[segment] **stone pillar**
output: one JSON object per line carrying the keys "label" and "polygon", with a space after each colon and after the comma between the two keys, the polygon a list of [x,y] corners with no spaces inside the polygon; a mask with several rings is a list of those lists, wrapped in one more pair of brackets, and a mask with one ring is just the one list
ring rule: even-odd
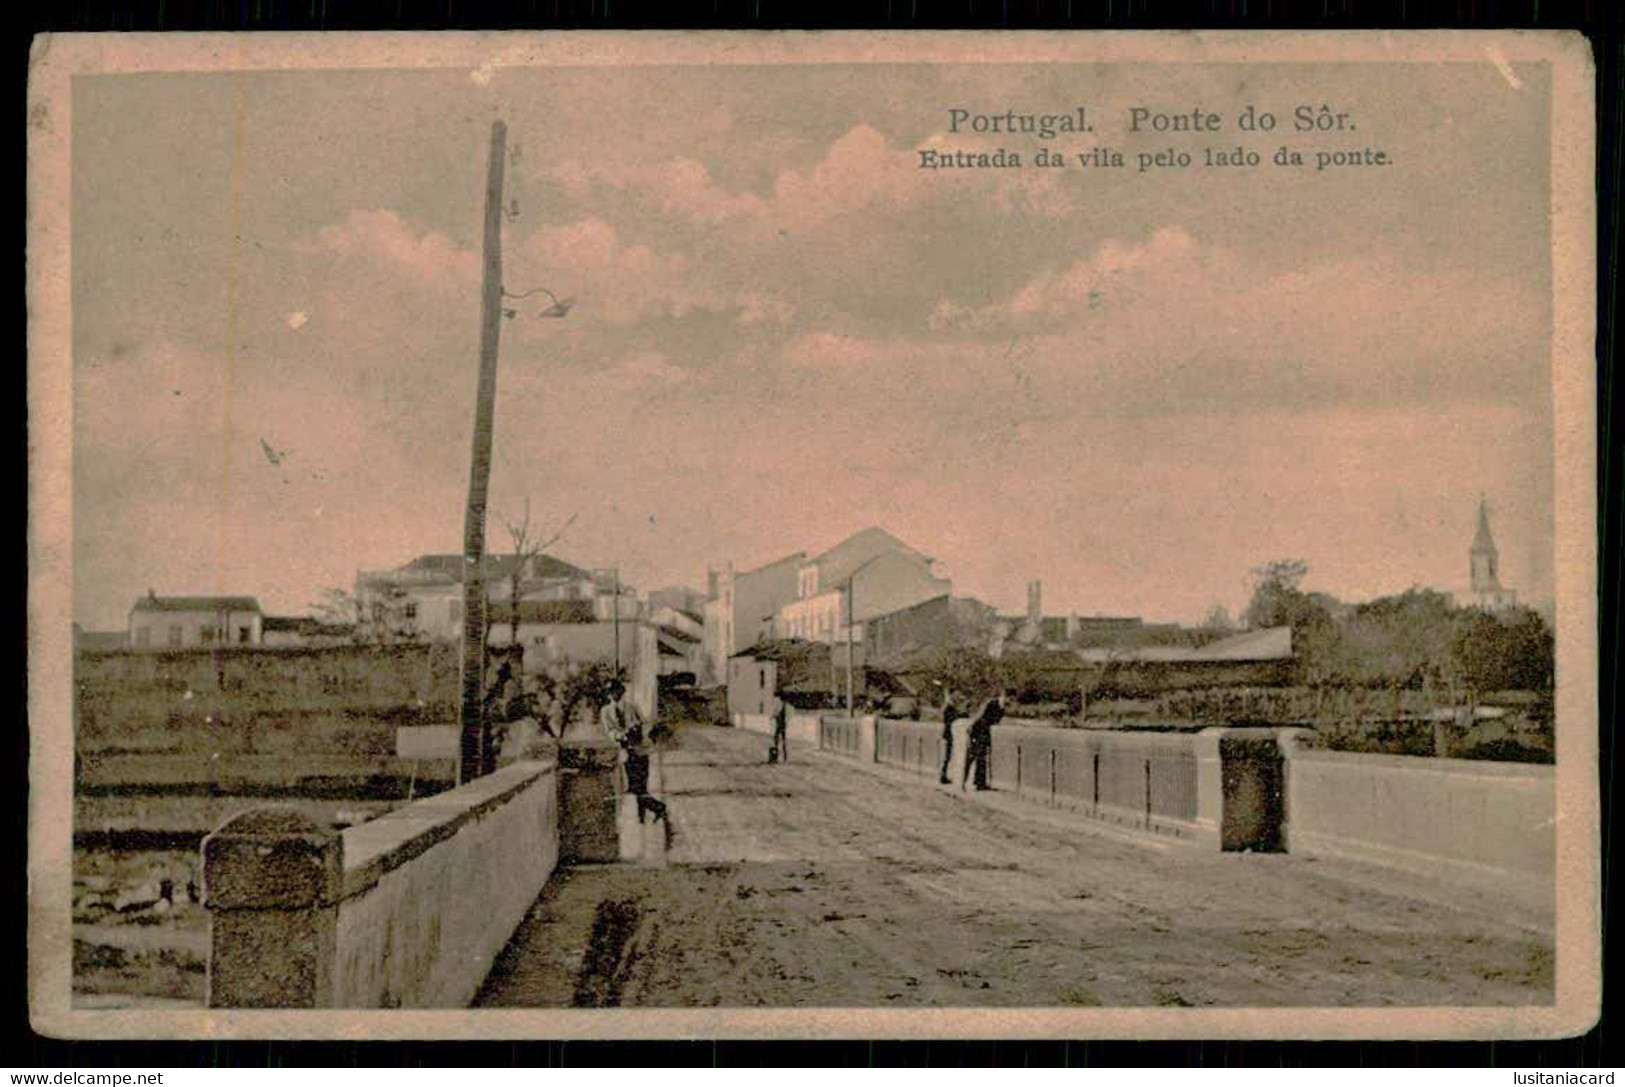
{"label": "stone pillar", "polygon": [[1202,729],[1194,738],[1197,763],[1197,838],[1204,846],[1214,849],[1221,849],[1221,831],[1224,815],[1224,780],[1219,741],[1227,730],[1219,726]]}
{"label": "stone pillar", "polygon": [[876,717],[868,715],[857,718],[858,732],[858,759],[864,762],[873,763],[878,761]]}
{"label": "stone pillar", "polygon": [[1285,828],[1287,817],[1287,769],[1283,755],[1283,736],[1296,730],[1258,728],[1222,729],[1219,744],[1223,781],[1223,812],[1220,828],[1220,848],[1229,851],[1283,852],[1287,849]]}
{"label": "stone pillar", "polygon": [[570,740],[559,746],[559,812],[560,864],[613,863],[620,859],[617,792],[618,747],[605,736]]}
{"label": "stone pillar", "polygon": [[332,1007],[338,901],[342,895],[343,849],[340,833],[289,809],[260,808],[234,816],[203,841],[204,906],[210,911],[210,949],[207,974],[207,1004],[211,1007],[314,1008]]}
{"label": "stone pillar", "polygon": [[1292,853],[1292,818],[1294,805],[1298,802],[1293,793],[1293,757],[1302,742],[1306,746],[1306,742],[1313,736],[1313,730],[1299,727],[1283,727],[1275,730],[1277,744],[1282,758],[1281,768],[1282,796],[1282,823],[1279,835],[1279,844],[1281,851]]}

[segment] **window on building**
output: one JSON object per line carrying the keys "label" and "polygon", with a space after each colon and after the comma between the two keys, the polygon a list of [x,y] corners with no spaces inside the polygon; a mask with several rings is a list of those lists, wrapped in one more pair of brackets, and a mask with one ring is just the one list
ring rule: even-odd
{"label": "window on building", "polygon": [[204,627],[200,632],[201,643],[205,645],[210,645],[214,643],[216,631],[210,627]]}
{"label": "window on building", "polygon": [[183,643],[183,627],[179,625],[172,625],[168,627],[168,644],[171,646],[181,646]]}
{"label": "window on building", "polygon": [[404,618],[409,622],[415,622],[418,614],[418,604],[414,601],[409,601],[404,604],[403,612]]}
{"label": "window on building", "polygon": [[239,644],[249,644],[251,639],[251,626],[239,626],[237,640]]}

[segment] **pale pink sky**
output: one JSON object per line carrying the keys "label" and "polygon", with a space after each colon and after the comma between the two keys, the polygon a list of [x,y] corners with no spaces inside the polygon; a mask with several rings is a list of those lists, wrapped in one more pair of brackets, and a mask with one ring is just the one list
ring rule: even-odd
{"label": "pale pink sky", "polygon": [[[753,565],[878,523],[944,562],[959,590],[1013,608],[1031,577],[1044,580],[1047,608],[1195,621],[1216,602],[1240,609],[1250,567],[1281,556],[1307,559],[1312,586],[1355,600],[1420,584],[1462,591],[1478,493],[1489,494],[1505,583],[1536,600],[1552,592],[1552,515],[1545,71],[1531,66],[1515,87],[1489,65],[1296,67],[912,66],[455,72],[327,72],[79,77],[74,94],[75,620],[114,629],[142,591],[255,593],[273,613],[294,613],[364,569],[460,547],[477,348],[480,204],[489,121],[504,116],[519,150],[508,189],[521,211],[505,232],[509,290],[546,286],[579,302],[565,321],[523,318],[503,324],[492,520],[529,500],[544,524],[578,518],[556,553],[586,566],[616,563],[635,585],[703,584],[707,564]],[[1333,101],[1396,165],[1351,172],[920,171],[914,147],[1010,146],[1030,155],[1036,140],[944,138],[948,108],[1096,109],[1096,134],[1055,144],[1156,150],[1171,138],[1127,136],[1120,115],[1133,103],[1232,110]],[[1245,139],[1267,156],[1291,135]],[[1193,149],[1241,140],[1182,137]],[[288,453],[271,465],[259,440]]]}

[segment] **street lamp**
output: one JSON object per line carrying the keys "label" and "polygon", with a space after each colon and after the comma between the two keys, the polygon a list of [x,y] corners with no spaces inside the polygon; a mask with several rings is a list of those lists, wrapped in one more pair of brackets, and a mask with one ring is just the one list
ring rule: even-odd
{"label": "street lamp", "polygon": [[501,320],[517,313],[503,305],[504,298],[521,299],[535,293],[547,293],[553,304],[536,316],[562,319],[574,303],[560,299],[545,287],[513,296],[502,287],[501,233],[507,125],[498,119],[491,127],[483,237],[479,366],[469,483],[464,528],[464,625],[462,645],[460,732],[458,777],[459,785],[491,772],[496,764],[485,705],[486,628],[485,539],[487,501],[492,452],[498,353]]}
{"label": "street lamp", "polygon": [[[542,287],[519,294],[512,294],[503,289],[502,298],[516,301],[540,293],[545,294],[552,300],[552,304],[534,315],[539,318],[565,318],[576,303],[572,298],[560,299],[548,288]],[[517,317],[517,310],[510,308],[503,308],[503,316],[510,319]]]}
{"label": "street lamp", "polygon": [[853,680],[854,636],[855,619],[854,588],[855,578],[864,570],[885,555],[876,555],[858,566],[844,580],[847,601],[846,616],[846,716],[852,718],[854,707]]}

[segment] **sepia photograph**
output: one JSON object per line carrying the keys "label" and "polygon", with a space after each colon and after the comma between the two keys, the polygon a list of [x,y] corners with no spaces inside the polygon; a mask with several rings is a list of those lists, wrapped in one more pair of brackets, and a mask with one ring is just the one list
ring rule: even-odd
{"label": "sepia photograph", "polygon": [[30,91],[30,998],[37,1030],[64,1037],[1549,1037],[1588,1028],[1599,996],[1592,68],[1578,35],[1439,34],[336,34],[55,36],[36,43]]}

